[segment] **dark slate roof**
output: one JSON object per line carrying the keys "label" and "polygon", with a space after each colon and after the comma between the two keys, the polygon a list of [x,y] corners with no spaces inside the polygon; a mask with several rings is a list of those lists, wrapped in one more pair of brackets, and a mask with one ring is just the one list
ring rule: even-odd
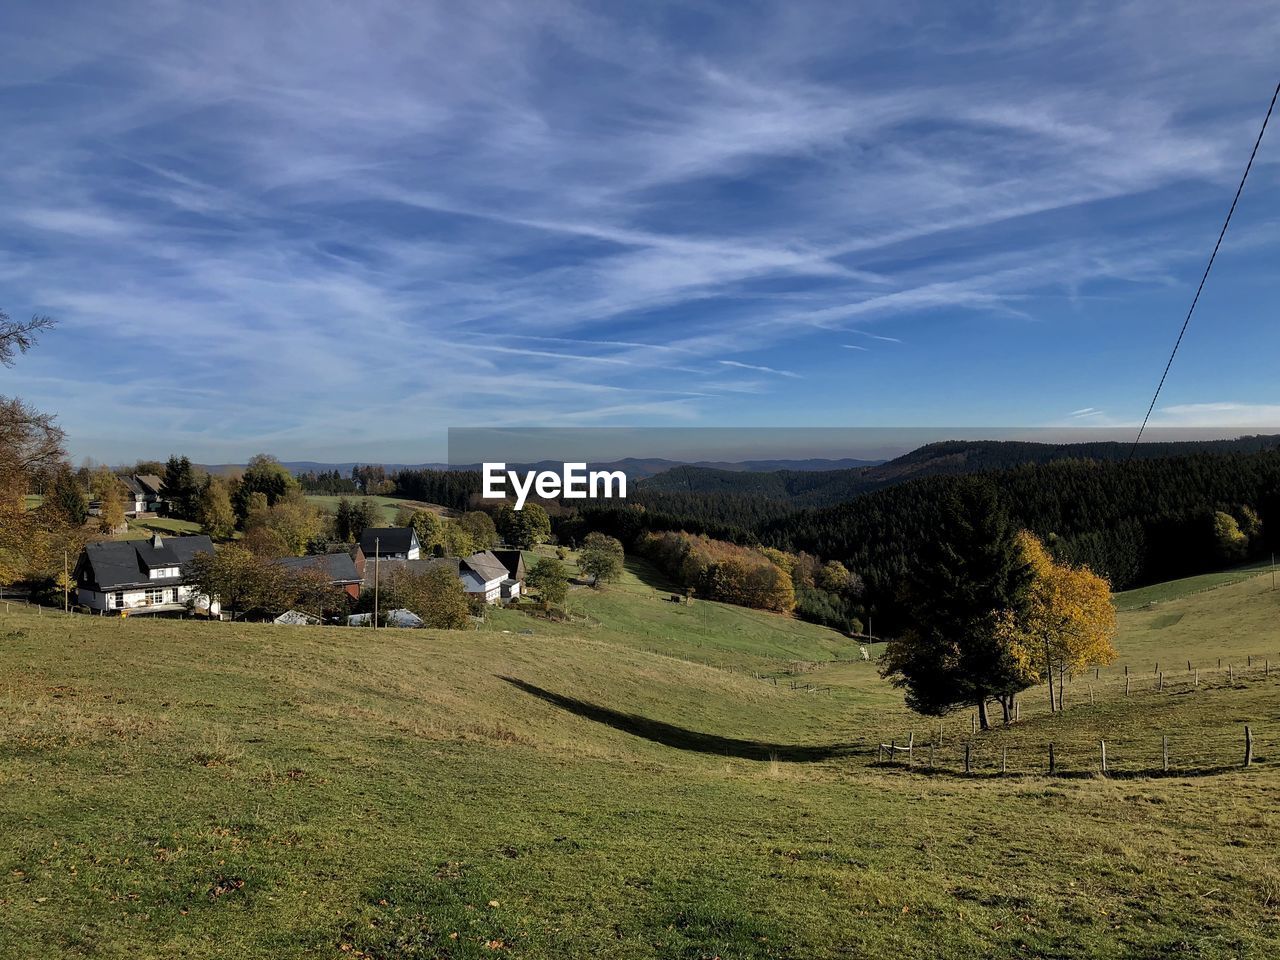
{"label": "dark slate roof", "polygon": [[136,544],[139,560],[147,570],[179,566],[180,562],[178,555],[175,550],[157,534],[150,540]]}
{"label": "dark slate roof", "polygon": [[[396,558],[387,558],[379,561],[377,574],[381,580],[396,570],[404,570],[417,575],[439,566],[444,566],[457,575],[462,561],[457,558],[446,558],[408,560]],[[375,564],[370,560],[365,567],[364,583],[368,587],[372,586],[375,574]]]}
{"label": "dark slate roof", "polygon": [[137,496],[146,496],[146,491],[139,482],[132,476],[121,477],[121,481],[130,495]]}
{"label": "dark slate roof", "polygon": [[464,562],[470,568],[482,579],[487,582],[509,578],[508,569],[495,555],[492,551],[481,551],[468,556]]}
{"label": "dark slate roof", "polygon": [[522,550],[493,550],[492,553],[503,565],[512,579],[519,581],[525,579],[526,571]]}
{"label": "dark slate roof", "polygon": [[332,553],[299,557],[282,558],[278,563],[292,571],[319,570],[327,575],[332,583],[359,583],[362,579],[350,555],[346,553]]}
{"label": "dark slate roof", "polygon": [[156,566],[172,566],[185,567],[195,554],[203,552],[213,553],[213,545],[209,536],[170,537],[157,547],[154,539],[150,541],[107,541],[87,544],[77,567],[77,582],[103,592],[129,587],[176,585],[185,582],[184,576],[170,577],[155,579],[149,578],[149,570]]}
{"label": "dark slate roof", "polygon": [[372,559],[375,554],[375,541],[378,545],[377,550],[380,555],[406,553],[416,544],[416,533],[412,527],[399,527],[397,528],[368,528],[363,532],[360,543],[361,548],[368,558]]}

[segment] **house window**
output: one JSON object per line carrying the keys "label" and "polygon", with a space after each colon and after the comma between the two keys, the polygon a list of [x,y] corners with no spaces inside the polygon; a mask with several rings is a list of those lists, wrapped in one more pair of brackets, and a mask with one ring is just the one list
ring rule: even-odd
{"label": "house window", "polygon": [[145,592],[145,603],[148,605],[160,604],[166,602],[168,591],[162,588],[148,588]]}
{"label": "house window", "polygon": [[115,592],[112,596],[112,605],[116,608],[124,608],[124,596],[123,592]]}

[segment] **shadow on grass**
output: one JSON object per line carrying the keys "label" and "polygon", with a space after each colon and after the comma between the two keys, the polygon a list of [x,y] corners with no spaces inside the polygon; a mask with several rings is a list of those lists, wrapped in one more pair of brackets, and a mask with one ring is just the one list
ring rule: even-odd
{"label": "shadow on grass", "polygon": [[868,753],[868,748],[852,744],[806,745],[790,745],[734,738],[700,732],[636,714],[627,713],[551,691],[512,677],[498,676],[504,681],[521,690],[573,714],[655,743],[681,750],[753,760],[775,760],[791,762],[816,762]]}

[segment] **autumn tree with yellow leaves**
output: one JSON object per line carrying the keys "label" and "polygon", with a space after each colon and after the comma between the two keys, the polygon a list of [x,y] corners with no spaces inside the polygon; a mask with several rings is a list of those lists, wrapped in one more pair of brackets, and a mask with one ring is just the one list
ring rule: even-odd
{"label": "autumn tree with yellow leaves", "polygon": [[[1062,679],[1085,669],[1113,662],[1117,656],[1113,643],[1116,633],[1116,616],[1107,581],[1086,568],[1056,563],[1038,538],[1025,529],[1018,536],[1018,546],[1032,573],[1027,604],[1017,617],[1005,617],[1002,624],[1002,635],[1014,658],[1023,663],[1036,682],[1048,682],[1051,710],[1062,709]],[[1054,686],[1055,672],[1059,680],[1056,692]]]}

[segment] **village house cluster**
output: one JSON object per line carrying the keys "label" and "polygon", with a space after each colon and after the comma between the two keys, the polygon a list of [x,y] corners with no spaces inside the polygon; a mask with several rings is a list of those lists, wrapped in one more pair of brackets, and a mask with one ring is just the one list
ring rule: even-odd
{"label": "village house cluster", "polygon": [[[214,617],[222,615],[218,599],[195,595],[188,568],[195,555],[216,549],[209,537],[204,535],[162,537],[158,532],[148,540],[107,541],[87,544],[72,573],[78,605],[102,614],[161,614],[192,610]],[[320,571],[332,585],[356,600],[380,578],[400,567],[416,574],[438,566],[445,566],[459,579],[465,592],[491,604],[507,602],[520,598],[526,574],[522,551],[515,549],[483,550],[464,557],[424,557],[416,532],[412,527],[366,528],[359,542],[343,552],[283,558],[276,562],[293,571]],[[357,625],[364,614],[349,618]]]}

